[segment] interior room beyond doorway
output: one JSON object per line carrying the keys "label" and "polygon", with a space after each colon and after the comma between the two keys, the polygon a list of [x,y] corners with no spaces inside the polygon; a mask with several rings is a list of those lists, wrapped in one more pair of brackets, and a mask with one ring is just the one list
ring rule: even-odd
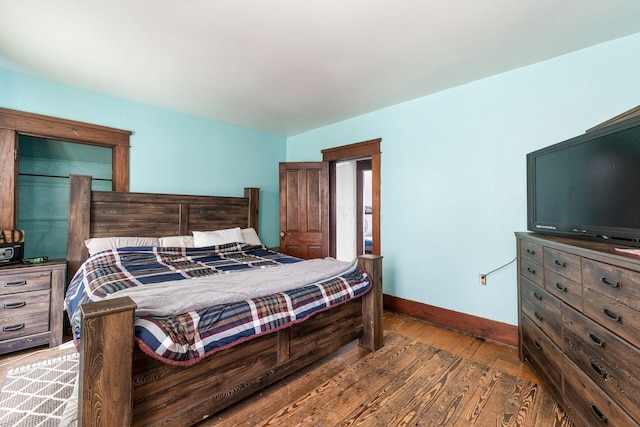
{"label": "interior room beyond doorway", "polygon": [[336,201],[336,215],[335,219],[336,229],[336,258],[340,260],[351,261],[358,255],[371,253],[373,239],[372,206],[372,175],[370,159],[362,159],[336,162],[336,185],[335,189]]}

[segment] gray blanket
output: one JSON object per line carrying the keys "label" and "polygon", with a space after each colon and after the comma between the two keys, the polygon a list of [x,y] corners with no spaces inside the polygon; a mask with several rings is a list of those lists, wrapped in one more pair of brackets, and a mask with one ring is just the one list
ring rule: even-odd
{"label": "gray blanket", "polygon": [[159,283],[151,285],[128,288],[109,295],[107,298],[129,296],[138,306],[135,312],[137,316],[169,316],[198,310],[215,305],[255,298],[327,280],[357,268],[357,262],[349,263],[330,258],[300,261],[296,263],[210,276]]}

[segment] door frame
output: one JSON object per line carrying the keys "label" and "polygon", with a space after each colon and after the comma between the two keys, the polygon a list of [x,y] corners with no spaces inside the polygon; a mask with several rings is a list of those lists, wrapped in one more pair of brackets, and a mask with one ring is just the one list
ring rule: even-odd
{"label": "door frame", "polygon": [[7,109],[0,107],[0,191],[2,195],[0,199],[0,229],[12,229],[17,227],[18,192],[17,188],[18,176],[18,134],[71,142],[108,147],[112,149],[112,164],[113,172],[112,181],[113,191],[129,191],[129,152],[131,131],[123,130],[64,119]]}
{"label": "door frame", "polygon": [[381,255],[380,213],[381,153],[380,148],[382,138],[378,138],[357,143],[322,150],[323,161],[329,162],[330,234],[329,242],[330,246],[329,251],[331,256],[336,257],[336,237],[335,233],[336,227],[336,163],[340,161],[366,159],[371,159],[372,181],[372,226],[373,228],[372,255]]}

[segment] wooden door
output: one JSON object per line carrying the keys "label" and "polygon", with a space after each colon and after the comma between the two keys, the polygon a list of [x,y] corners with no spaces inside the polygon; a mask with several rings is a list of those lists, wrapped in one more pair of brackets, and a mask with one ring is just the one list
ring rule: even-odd
{"label": "wooden door", "polygon": [[326,257],[329,253],[329,173],[328,162],[291,162],[289,163],[280,163],[279,179],[280,185],[280,252],[305,259]]}

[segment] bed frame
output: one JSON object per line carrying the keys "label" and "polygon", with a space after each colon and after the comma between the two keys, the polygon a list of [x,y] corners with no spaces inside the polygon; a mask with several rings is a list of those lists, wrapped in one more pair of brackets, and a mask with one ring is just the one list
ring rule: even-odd
{"label": "bed frame", "polygon": [[[81,305],[83,338],[80,347],[79,426],[141,425],[187,426],[198,422],[265,387],[331,353],[357,338],[362,346],[373,352],[383,345],[382,324],[382,262],[380,256],[364,255],[359,258],[359,265],[369,274],[374,288],[362,297],[318,314],[303,322],[271,334],[265,335],[214,354],[193,366],[183,367],[164,364],[142,352],[134,343],[134,302],[128,297]],[[91,191],[91,176],[71,175],[70,180],[68,254],[68,281],[87,257],[84,241],[90,237],[133,236],[157,237],[189,234],[195,230],[212,230],[238,226],[258,228],[259,188],[245,188],[245,197],[189,196],[140,193]]]}

